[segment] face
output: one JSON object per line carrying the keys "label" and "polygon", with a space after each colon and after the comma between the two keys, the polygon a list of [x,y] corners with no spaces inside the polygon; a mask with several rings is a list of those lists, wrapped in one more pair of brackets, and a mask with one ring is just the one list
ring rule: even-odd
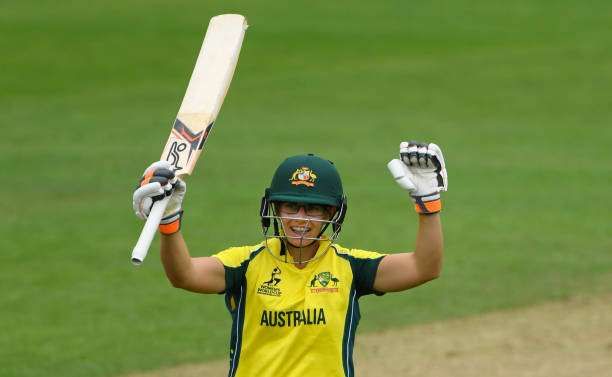
{"label": "face", "polygon": [[288,238],[288,242],[293,246],[298,247],[304,247],[310,245],[316,241],[312,239],[318,237],[325,223],[320,220],[329,220],[333,214],[334,210],[333,207],[325,206],[326,205],[285,202],[281,202],[277,204],[277,212],[282,218],[283,227],[285,234]]}

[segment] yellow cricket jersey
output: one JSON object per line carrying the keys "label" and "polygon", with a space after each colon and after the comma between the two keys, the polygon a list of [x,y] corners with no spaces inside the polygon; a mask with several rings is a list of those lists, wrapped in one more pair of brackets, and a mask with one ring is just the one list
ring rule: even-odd
{"label": "yellow cricket jersey", "polygon": [[280,257],[280,239],[271,239],[258,245],[230,248],[215,255],[225,266],[226,303],[233,320],[231,332],[229,377],[323,377],[354,377],[352,356],[355,333],[360,317],[358,300],[361,296],[374,293],[373,284],[378,266],[384,254],[375,252],[344,248],[327,240],[321,242],[317,254],[325,252],[323,256],[310,262],[301,270],[293,264],[281,262],[270,254]]}

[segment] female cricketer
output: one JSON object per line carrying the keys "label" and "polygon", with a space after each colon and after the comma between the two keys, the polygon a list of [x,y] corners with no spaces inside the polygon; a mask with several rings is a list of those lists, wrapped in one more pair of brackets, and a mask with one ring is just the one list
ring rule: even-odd
{"label": "female cricketer", "polygon": [[264,194],[260,211],[263,241],[256,245],[229,248],[209,257],[191,257],[180,230],[186,184],[175,177],[171,165],[165,161],[156,162],[147,169],[133,197],[134,210],[140,218],[145,219],[154,201],[170,194],[171,199],[159,229],[161,236],[161,257],[168,279],[175,287],[201,293],[224,293],[226,305],[232,318],[229,377],[284,377],[323,376],[327,377],[354,376],[352,354],[356,329],[360,319],[359,298],[365,295],[401,291],[412,288],[438,277],[441,271],[443,248],[442,232],[439,213],[441,209],[440,192],[447,190],[447,175],[442,152],[435,143],[401,142],[399,158],[389,162],[388,168],[399,186],[409,192],[419,217],[419,223],[414,252],[396,253],[391,254],[346,248],[335,243],[347,212],[347,201],[338,172],[331,161],[309,154],[290,157],[280,164]]}

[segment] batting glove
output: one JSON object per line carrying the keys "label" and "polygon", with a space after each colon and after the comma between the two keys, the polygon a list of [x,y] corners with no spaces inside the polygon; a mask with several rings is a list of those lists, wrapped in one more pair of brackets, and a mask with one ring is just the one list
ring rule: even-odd
{"label": "batting glove", "polygon": [[159,227],[160,232],[164,234],[171,234],[177,232],[180,228],[183,211],[182,208],[182,202],[186,192],[186,183],[175,176],[173,167],[168,161],[159,161],[152,164],[145,170],[136,190],[133,192],[133,208],[136,216],[144,220],[147,218],[155,201],[161,200],[169,195],[170,198]]}
{"label": "batting glove", "polygon": [[440,196],[440,191],[447,191],[448,183],[447,173],[443,156],[441,149],[436,144],[411,141],[409,142],[400,142],[400,148],[399,159],[393,159],[387,165],[389,170],[399,186],[409,192],[415,205],[415,209],[418,213],[427,214],[436,213],[440,211],[442,207]]}

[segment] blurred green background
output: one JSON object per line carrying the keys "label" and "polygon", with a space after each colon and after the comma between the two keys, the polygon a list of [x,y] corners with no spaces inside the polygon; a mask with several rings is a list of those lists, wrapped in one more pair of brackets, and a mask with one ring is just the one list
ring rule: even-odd
{"label": "blurred green background", "polygon": [[257,213],[260,197],[278,163],[290,154],[314,152],[334,160],[342,173],[349,200],[349,214],[340,242],[345,246],[386,251],[411,250],[417,221],[406,194],[394,184],[385,167],[402,139],[432,140],[443,146],[449,172],[449,191],[445,196],[446,263],[442,279],[410,292],[363,299],[362,331],[433,321],[585,294],[612,292],[611,216],[612,168],[612,2],[565,0],[387,2],[271,1],[139,1],[111,2],[14,1],[1,3],[0,123],[5,135],[0,141],[2,167],[0,249],[0,355],[2,376],[104,376],[227,357],[230,322],[220,296],[195,295],[171,288],[160,267],[157,244],[142,268],[131,267],[128,256],[143,224],[132,215],[130,195],[142,170],[159,156],[189,79],[209,18],[220,13],[246,14],[250,24],[234,80],[204,155],[189,182],[184,231],[193,255],[209,255],[228,246],[258,243],[260,236]]}

